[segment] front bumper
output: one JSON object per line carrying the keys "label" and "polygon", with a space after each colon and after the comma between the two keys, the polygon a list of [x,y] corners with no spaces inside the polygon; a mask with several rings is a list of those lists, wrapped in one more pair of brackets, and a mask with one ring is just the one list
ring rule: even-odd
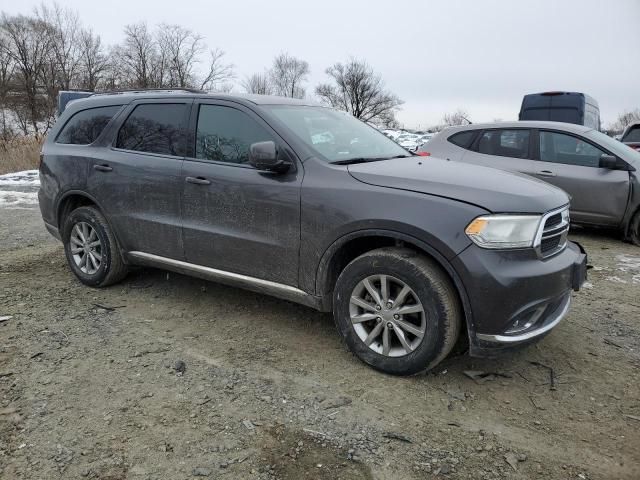
{"label": "front bumper", "polygon": [[579,290],[586,279],[587,254],[578,243],[569,242],[563,251],[552,257],[541,260],[533,251],[522,250],[506,251],[493,251],[471,246],[454,259],[454,266],[461,276],[467,292],[471,313],[469,328],[470,350],[471,355],[484,356],[533,342],[548,333],[565,317],[570,307],[572,290]]}

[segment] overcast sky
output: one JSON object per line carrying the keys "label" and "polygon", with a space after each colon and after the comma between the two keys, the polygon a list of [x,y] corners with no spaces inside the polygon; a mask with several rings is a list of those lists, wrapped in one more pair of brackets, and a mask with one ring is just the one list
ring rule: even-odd
{"label": "overcast sky", "polygon": [[[163,22],[180,24],[205,36],[209,47],[218,47],[227,52],[227,60],[235,64],[238,77],[265,70],[276,53],[284,51],[308,61],[311,69],[307,92],[312,95],[314,85],[324,80],[326,66],[353,56],[366,60],[384,79],[388,88],[406,101],[398,117],[407,127],[423,127],[439,122],[444,113],[463,107],[474,122],[516,119],[522,97],[526,93],[554,90],[578,91],[590,94],[598,100],[605,126],[622,111],[640,107],[640,0],[559,0],[526,1],[504,0],[375,1],[337,0],[308,1],[300,0],[227,1],[111,0],[99,2],[83,0],[65,0],[58,3],[77,10],[83,23],[98,32],[107,44],[120,42],[124,24],[146,21],[152,26]],[[41,2],[30,0],[0,0],[0,9],[9,13],[28,13]]]}

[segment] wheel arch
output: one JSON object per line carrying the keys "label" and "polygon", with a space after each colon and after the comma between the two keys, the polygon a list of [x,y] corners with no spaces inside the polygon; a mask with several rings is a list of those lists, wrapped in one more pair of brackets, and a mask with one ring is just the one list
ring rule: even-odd
{"label": "wheel arch", "polygon": [[91,195],[83,191],[77,190],[70,190],[62,195],[57,202],[56,209],[56,219],[58,223],[58,231],[62,237],[63,232],[64,220],[73,210],[82,206],[92,206],[100,211],[108,225],[117,243],[120,247],[120,254],[124,262],[127,263],[125,253],[122,249],[118,233],[114,228],[110,220],[97,200]]}
{"label": "wheel arch", "polygon": [[325,251],[318,265],[315,285],[317,294],[322,298],[323,310],[330,311],[333,288],[341,271],[350,261],[368,251],[385,246],[404,246],[415,250],[433,259],[444,271],[452,281],[460,300],[464,315],[464,319],[469,335],[474,329],[473,318],[469,299],[462,280],[447,258],[427,243],[410,235],[395,231],[380,229],[370,229],[350,233],[339,238]]}

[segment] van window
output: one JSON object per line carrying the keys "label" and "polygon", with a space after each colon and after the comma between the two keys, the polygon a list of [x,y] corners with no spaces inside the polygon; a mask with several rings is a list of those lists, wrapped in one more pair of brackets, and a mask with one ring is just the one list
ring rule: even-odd
{"label": "van window", "polygon": [[529,150],[529,143],[530,131],[526,129],[518,129],[506,130],[488,130],[483,133],[478,143],[478,152],[484,154],[493,155],[516,158],[528,158]]}
{"label": "van window", "polygon": [[540,160],[548,162],[599,168],[600,156],[606,153],[581,138],[557,132],[540,131]]}
{"label": "van window", "polygon": [[112,118],[120,109],[122,105],[113,105],[88,109],[77,112],[69,119],[59,134],[56,139],[56,143],[63,144],[86,145],[93,143],[98,137]]}
{"label": "van window", "polygon": [[250,144],[265,141],[274,141],[273,136],[260,124],[245,113],[231,107],[212,105],[201,105],[199,110],[196,141],[196,158],[217,161],[233,163],[248,163],[249,157]]}
{"label": "van window", "polygon": [[121,149],[178,156],[184,156],[185,133],[182,127],[187,106],[183,104],[143,104],[137,106],[129,116],[118,132],[116,147]]}

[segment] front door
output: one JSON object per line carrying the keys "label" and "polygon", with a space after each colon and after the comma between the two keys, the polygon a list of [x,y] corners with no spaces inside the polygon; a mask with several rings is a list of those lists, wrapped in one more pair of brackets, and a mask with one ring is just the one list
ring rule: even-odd
{"label": "front door", "polygon": [[90,193],[95,196],[116,233],[122,248],[126,251],[139,251],[176,259],[182,259],[180,204],[182,187],[180,175],[185,145],[185,135],[189,112],[190,102],[174,101],[148,100],[134,103],[123,115],[126,119],[121,126],[114,125],[110,138],[116,135],[113,144],[98,148],[89,165],[87,188]]}
{"label": "front door", "polygon": [[566,191],[571,197],[571,219],[581,223],[617,226],[622,222],[629,196],[630,180],[628,171],[599,168],[600,157],[606,152],[581,137],[555,131],[540,130],[539,135],[540,170],[536,173],[539,178]]}
{"label": "front door", "polygon": [[182,206],[184,253],[187,262],[294,286],[298,286],[298,260],[300,241],[300,190],[303,172],[301,163],[296,162],[296,167],[283,174],[260,172],[248,164],[249,147],[252,143],[273,140],[282,154],[288,149],[274,131],[252,111],[233,102],[215,101],[203,101],[194,105],[190,126],[193,132],[190,158],[185,159],[182,173],[183,193]]}

